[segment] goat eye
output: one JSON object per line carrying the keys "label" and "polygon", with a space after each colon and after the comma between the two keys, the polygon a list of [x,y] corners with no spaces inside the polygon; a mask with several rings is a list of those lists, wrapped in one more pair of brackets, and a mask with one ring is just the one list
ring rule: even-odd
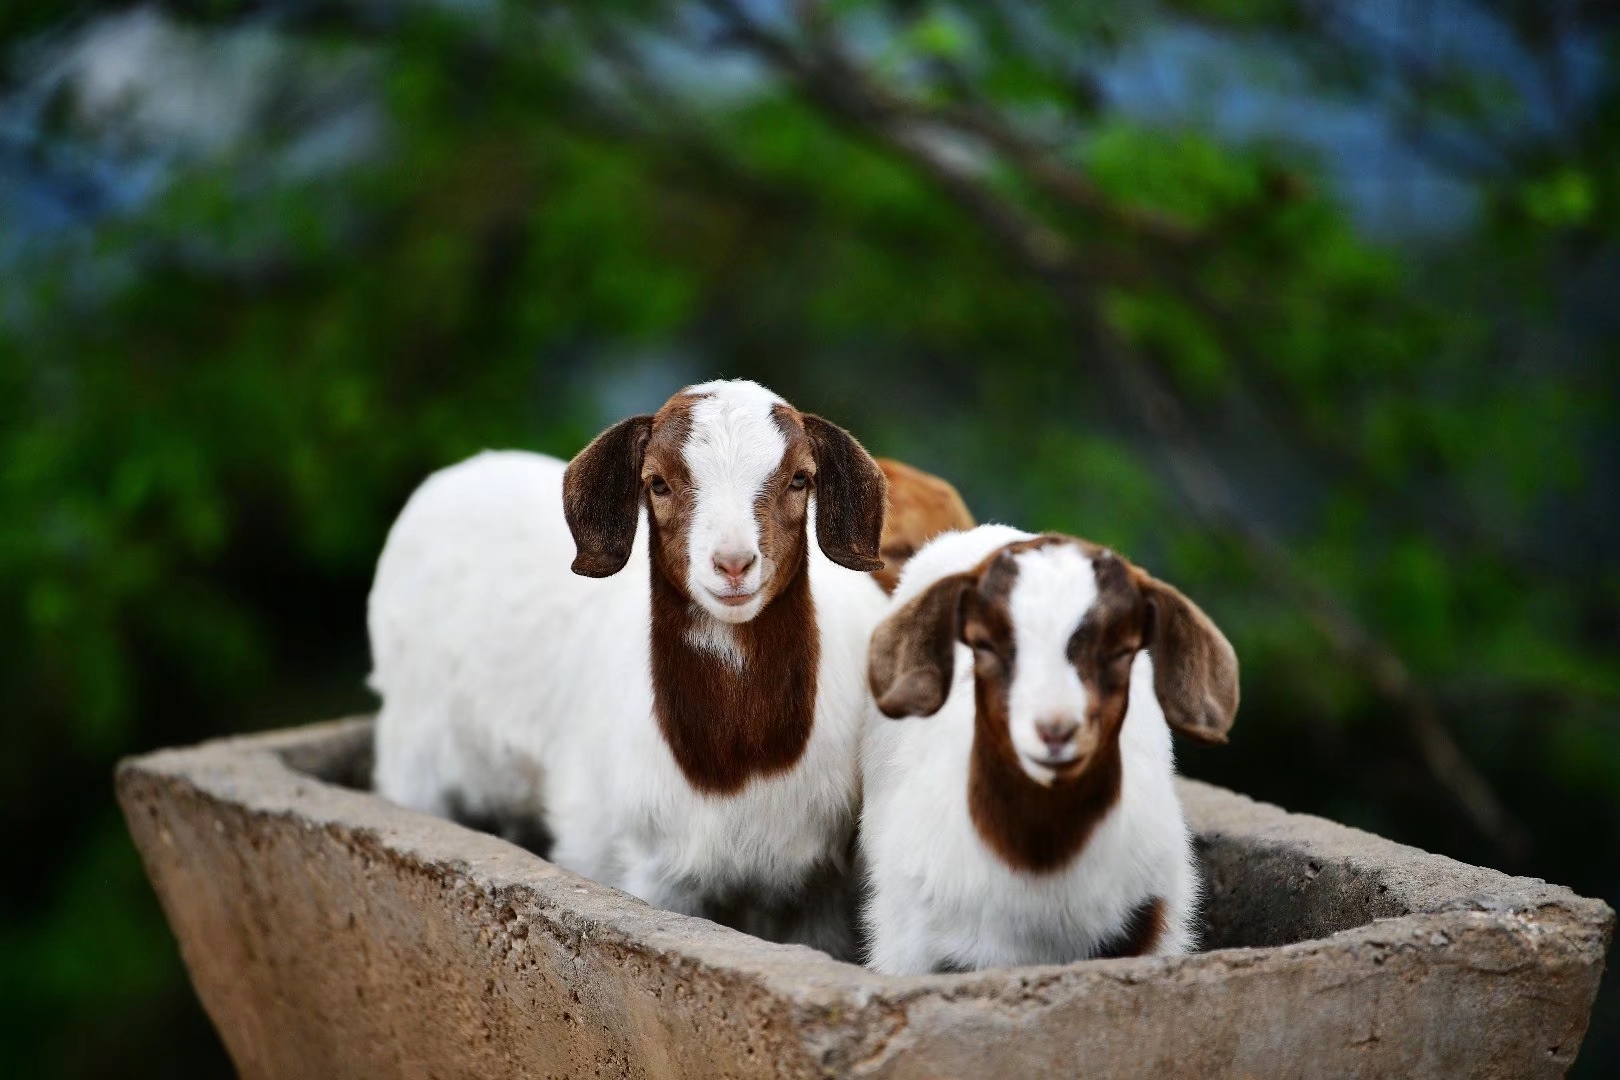
{"label": "goat eye", "polygon": [[653,476],[650,482],[650,488],[653,494],[657,496],[667,496],[670,492],[670,488],[666,481],[661,476]]}
{"label": "goat eye", "polygon": [[807,485],[809,481],[809,476],[805,471],[801,470],[794,474],[790,482],[790,488],[794,490],[803,490]]}

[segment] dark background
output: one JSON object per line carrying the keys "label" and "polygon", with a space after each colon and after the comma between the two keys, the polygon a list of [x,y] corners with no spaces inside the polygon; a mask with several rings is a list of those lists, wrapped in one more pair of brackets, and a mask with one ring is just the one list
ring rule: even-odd
{"label": "dark background", "polygon": [[[568,456],[603,425],[712,375],[750,376],[853,429],[870,446],[953,478],[981,518],[1071,531],[1114,545],[1198,599],[1230,635],[1244,663],[1244,703],[1231,748],[1182,751],[1185,772],[1454,856],[1620,900],[1620,520],[1616,394],[1620,362],[1620,17],[1611,3],[1495,0],[1053,0],[1049,3],[204,0],[153,5],[30,0],[0,5],[0,1020],[0,1075],[203,1077],[228,1073],[111,800],[111,769],[121,754],[368,709],[363,611],[371,568],[392,516],[425,473],[484,447],[523,446]],[[1620,993],[1602,996],[1577,1072],[1620,1074]]]}

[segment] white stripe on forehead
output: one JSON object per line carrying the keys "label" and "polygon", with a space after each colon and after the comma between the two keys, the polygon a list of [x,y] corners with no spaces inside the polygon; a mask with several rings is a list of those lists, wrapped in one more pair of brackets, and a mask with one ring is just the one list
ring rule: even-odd
{"label": "white stripe on forehead", "polygon": [[1049,665],[1058,665],[1073,675],[1065,650],[1069,641],[1098,596],[1093,562],[1076,543],[1059,543],[1033,549],[1014,556],[1019,570],[1007,602],[1015,637],[1015,682],[1024,680],[1026,673],[1032,676]]}
{"label": "white stripe on forehead", "polygon": [[691,408],[691,427],[681,454],[701,501],[711,496],[753,498],[778,466],[788,445],[773,417],[773,406],[784,403],[781,398],[755,383],[743,380],[710,382],[688,388],[683,394],[697,397]]}
{"label": "white stripe on forehead", "polygon": [[785,404],[784,400],[778,395],[754,381],[741,379],[726,380],[722,379],[685,387],[680,395],[707,395],[726,398],[739,404],[760,403],[767,409],[773,404]]}
{"label": "white stripe on forehead", "polygon": [[[1022,761],[1046,756],[1038,726],[1045,717],[1063,717],[1083,724],[1088,714],[1088,691],[1067,654],[1067,644],[1097,598],[1094,566],[1079,545],[1065,542],[1037,547],[1013,556],[1019,570],[1007,601],[1014,640],[1014,657],[1007,701],[1009,736]],[[1043,784],[1051,779],[1037,766],[1022,765],[1027,775]]]}
{"label": "white stripe on forehead", "polygon": [[692,387],[691,426],[681,452],[695,493],[688,535],[689,579],[713,590],[723,585],[710,566],[714,558],[756,556],[755,575],[769,574],[770,563],[757,561],[761,534],[755,510],[765,486],[783,459],[788,444],[772,415],[781,399],[756,384],[743,381],[722,381]]}

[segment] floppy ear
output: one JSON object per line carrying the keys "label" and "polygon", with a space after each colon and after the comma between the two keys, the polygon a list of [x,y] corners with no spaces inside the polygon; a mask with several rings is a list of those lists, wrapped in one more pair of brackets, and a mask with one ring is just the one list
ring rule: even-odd
{"label": "floppy ear", "polygon": [[602,432],[567,465],[563,481],[564,516],[575,541],[577,553],[571,567],[574,573],[589,577],[608,577],[620,571],[629,559],[637,530],[642,460],[654,418],[650,414],[628,418]]}
{"label": "floppy ear", "polygon": [[880,570],[884,565],[879,555],[886,503],[886,478],[869,454],[847,431],[815,415],[801,416],[816,462],[816,525],[818,541],[826,557],[844,567],[861,572]]}
{"label": "floppy ear", "polygon": [[1146,645],[1153,660],[1155,691],[1168,725],[1198,742],[1212,745],[1225,744],[1239,704],[1239,669],[1236,654],[1226,638],[1205,613],[1176,589],[1136,569],[1136,582],[1149,604],[1150,632]]}
{"label": "floppy ear", "polygon": [[963,591],[976,580],[973,574],[959,574],[944,578],[908,602],[876,628],[869,647],[868,682],[881,713],[891,718],[933,715],[947,700],[954,673],[955,646],[960,630],[960,608]]}

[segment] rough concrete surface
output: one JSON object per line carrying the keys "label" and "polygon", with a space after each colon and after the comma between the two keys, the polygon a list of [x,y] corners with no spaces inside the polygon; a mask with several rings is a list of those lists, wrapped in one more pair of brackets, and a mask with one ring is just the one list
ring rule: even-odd
{"label": "rough concrete surface", "polygon": [[153,754],[122,764],[117,794],[199,993],[243,1078],[756,1077],[1208,1077],[1563,1076],[1579,1050],[1613,930],[1613,911],[1560,887],[1472,867],[1190,781],[1181,788],[1206,869],[1206,953],[912,978],[882,977],[801,947],[770,944],[702,920],[665,913],[482,833],[400,809],[346,784],[365,772],[370,722],[355,720]]}

